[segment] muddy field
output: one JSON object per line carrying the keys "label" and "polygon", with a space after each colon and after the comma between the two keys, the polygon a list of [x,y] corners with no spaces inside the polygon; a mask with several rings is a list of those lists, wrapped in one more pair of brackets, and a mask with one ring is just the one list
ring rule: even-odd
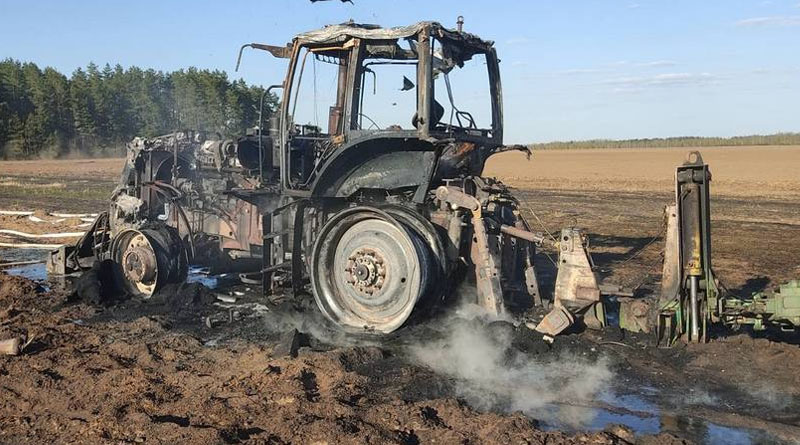
{"label": "muddy field", "polygon": [[[222,278],[192,273],[193,284],[168,291],[146,302],[126,301],[99,307],[75,300],[56,283],[0,274],[0,340],[22,333],[31,341],[21,356],[0,356],[0,443],[626,443],[767,443],[800,441],[800,350],[797,336],[718,332],[710,344],[654,349],[650,337],[613,330],[560,337],[550,347],[524,326],[501,321],[482,323],[469,308],[453,303],[451,309],[381,342],[339,335],[323,323],[310,300],[260,299],[256,291]],[[687,149],[548,151],[535,153],[530,163],[517,153],[501,154],[489,164],[487,172],[517,187],[533,228],[557,232],[562,226],[577,225],[589,231],[594,259],[605,282],[649,292],[659,283],[663,206],[672,200],[671,176]],[[702,149],[713,173],[712,200],[715,269],[728,288],[741,296],[800,276],[800,174],[800,146]],[[0,210],[37,210],[46,223],[33,223],[25,216],[2,215],[0,228],[29,232],[66,231],[82,223],[79,218],[53,223],[52,212],[91,213],[103,210],[122,160],[0,162]],[[552,287],[555,269],[544,251],[537,260],[545,293]],[[0,249],[0,261],[36,259],[42,251]],[[14,275],[42,278],[40,265],[9,268]],[[234,294],[237,303],[221,303],[218,293]]]}

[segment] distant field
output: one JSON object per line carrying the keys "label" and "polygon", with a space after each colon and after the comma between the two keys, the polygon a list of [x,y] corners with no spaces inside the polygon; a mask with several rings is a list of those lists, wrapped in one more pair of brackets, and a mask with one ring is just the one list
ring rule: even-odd
{"label": "distant field", "polygon": [[[525,189],[577,191],[640,192],[672,193],[675,167],[683,162],[690,148],[648,148],[644,149],[580,149],[535,151],[529,162],[521,152],[500,153],[488,161],[485,175],[499,178],[510,185]],[[124,162],[122,158],[99,159],[16,161],[0,162],[0,208],[99,211],[106,207],[108,197],[119,177]],[[712,196],[749,197],[767,197],[781,200],[800,201],[800,145],[781,146],[712,147],[699,149],[713,174]]]}
{"label": "distant field", "polygon": [[119,178],[125,158],[98,158],[96,159],[61,159],[18,161],[0,161],[0,177],[7,176],[32,176],[52,178],[68,178],[73,179],[80,177],[87,179],[98,179],[115,180]]}
{"label": "distant field", "polygon": [[[675,167],[683,162],[687,153],[693,148],[675,148],[536,150],[529,162],[521,152],[500,153],[488,161],[485,174],[489,176],[496,176],[508,184],[523,188],[579,190],[668,192],[672,190]],[[697,149],[710,166],[713,177],[712,194],[742,197],[753,196],[768,196],[773,198],[800,199],[800,145],[785,146],[710,147]]]}
{"label": "distant field", "polygon": [[[497,177],[516,188],[525,214],[536,228],[546,227],[552,231],[569,226],[584,227],[591,236],[593,259],[610,274],[604,278],[612,282],[634,287],[644,274],[658,274],[661,261],[662,240],[646,248],[630,262],[629,257],[647,244],[663,230],[663,208],[674,201],[673,178],[676,166],[684,162],[688,148],[647,148],[643,149],[584,149],[535,151],[529,162],[520,152],[501,153],[488,161],[485,175]],[[800,146],[713,147],[699,149],[712,173],[711,198],[714,267],[720,278],[738,294],[745,295],[800,276],[800,240],[797,236],[800,223]]]}
{"label": "distant field", "polygon": [[96,212],[106,208],[108,198],[119,178],[125,161],[122,157],[102,159],[38,160],[34,161],[0,161],[0,209],[61,211],[80,212]]}
{"label": "distant field", "polygon": [[[584,228],[592,235],[593,252],[598,263],[615,267],[608,280],[628,286],[635,286],[645,272],[658,271],[661,243],[647,244],[662,231],[664,206],[674,201],[673,175],[677,166],[683,163],[690,148],[668,148],[535,150],[529,162],[521,152],[502,153],[488,160],[485,175],[497,177],[515,188],[526,216],[537,230],[545,228],[552,232],[571,225]],[[776,284],[800,276],[800,239],[797,235],[800,224],[800,146],[777,146],[712,147],[699,149],[713,174],[711,191],[715,268],[729,286],[736,287],[744,294],[764,289],[752,283]],[[103,159],[27,161],[0,162],[0,209],[95,213],[107,209],[110,195],[118,180],[125,159]],[[15,221],[10,217],[0,221],[0,227],[34,231],[35,227]],[[646,245],[651,247],[630,262],[623,260]]]}

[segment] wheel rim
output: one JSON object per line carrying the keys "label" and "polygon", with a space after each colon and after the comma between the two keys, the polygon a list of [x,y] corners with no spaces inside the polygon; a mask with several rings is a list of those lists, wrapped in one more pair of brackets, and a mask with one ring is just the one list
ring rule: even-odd
{"label": "wheel rim", "polygon": [[157,287],[159,275],[157,255],[152,243],[143,233],[136,230],[126,230],[119,233],[114,242],[113,251],[113,258],[118,270],[118,277],[126,291],[138,296],[149,297],[154,293]]}
{"label": "wheel rim", "polygon": [[412,228],[426,244],[431,251],[432,258],[435,262],[434,270],[438,272],[438,277],[443,277],[447,275],[448,269],[444,245],[440,236],[437,235],[436,230],[431,222],[418,213],[406,207],[394,204],[387,204],[379,208],[407,227]]}
{"label": "wheel rim", "polygon": [[374,331],[388,333],[397,329],[408,319],[416,303],[426,292],[432,262],[424,243],[413,231],[387,214],[376,209],[366,208],[354,208],[342,212],[333,218],[323,228],[315,243],[312,261],[312,287],[317,303],[324,315],[345,329]]}
{"label": "wheel rim", "polygon": [[164,283],[181,281],[186,277],[188,259],[179,237],[168,228],[151,228],[142,230],[128,229],[122,230],[113,238],[111,253],[111,257],[115,265],[117,281],[123,290],[135,296],[150,298]]}

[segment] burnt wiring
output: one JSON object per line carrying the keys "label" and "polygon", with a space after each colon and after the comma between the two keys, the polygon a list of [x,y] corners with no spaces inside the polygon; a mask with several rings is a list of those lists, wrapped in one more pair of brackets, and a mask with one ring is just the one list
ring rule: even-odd
{"label": "burnt wiring", "polygon": [[[555,245],[557,245],[558,241],[549,231],[542,221],[538,216],[530,207],[527,206],[522,208],[529,213],[535,218],[537,222],[544,231],[550,238]],[[540,250],[550,261],[556,268],[558,268],[558,264],[548,253],[543,250]]]}
{"label": "burnt wiring", "polygon": [[[667,227],[665,218],[661,223],[661,227],[658,234],[653,237],[639,249],[634,252],[625,259],[618,263],[614,264],[615,267],[619,267],[624,265],[636,258],[653,244],[657,241],[661,240],[666,233]],[[658,265],[663,263],[663,257],[665,248],[661,248],[655,260],[649,263],[645,264],[644,273],[643,277],[630,288],[635,292],[647,283],[651,278],[651,274]]]}
{"label": "burnt wiring", "polygon": [[662,238],[666,232],[667,229],[666,222],[663,222],[660,230],[658,234],[653,237],[643,246],[630,255],[630,256],[621,262],[616,264],[616,266],[621,266],[626,264],[637,257],[650,246],[654,243]]}
{"label": "burnt wiring", "polygon": [[97,219],[92,228],[92,232],[93,241],[92,248],[95,258],[101,258],[103,253],[109,251],[108,245],[111,240],[111,235],[110,224],[107,212],[103,212],[98,215]]}
{"label": "burnt wiring", "polygon": [[[667,230],[666,221],[662,221],[659,233],[651,238],[645,245],[638,249],[626,258],[620,262],[615,264],[615,267],[623,266],[636,258],[640,255],[656,242],[662,239]],[[643,278],[632,287],[634,291],[640,288],[651,278],[650,273],[658,264],[663,262],[663,255],[664,249],[662,248],[656,260],[646,265],[646,272]],[[532,215],[544,232],[547,234],[555,245],[558,241],[547,228],[543,222],[535,212],[528,206],[522,208],[531,215]],[[547,252],[540,250],[557,268],[558,264]]]}
{"label": "burnt wiring", "polygon": [[183,198],[183,193],[174,187],[161,181],[154,181],[156,182],[144,183],[143,186],[147,186],[152,188],[170,202],[185,225],[187,230],[187,236],[188,237],[191,256],[194,259],[196,251],[194,240],[194,233],[188,218],[184,210],[178,201]]}

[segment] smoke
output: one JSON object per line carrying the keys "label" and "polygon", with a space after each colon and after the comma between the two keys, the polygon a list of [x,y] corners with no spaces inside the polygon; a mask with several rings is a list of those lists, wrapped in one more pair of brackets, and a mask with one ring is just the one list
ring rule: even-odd
{"label": "smoke", "polygon": [[278,306],[263,314],[262,320],[269,331],[277,333],[285,332],[294,329],[310,336],[320,342],[328,345],[341,347],[375,345],[379,344],[378,339],[366,335],[360,336],[345,332],[340,328],[332,325],[311,302],[303,308],[287,304]]}
{"label": "smoke", "polygon": [[[740,391],[750,399],[754,404],[779,410],[783,410],[789,408],[793,401],[792,396],[770,384],[754,378],[744,383],[744,382],[737,385]],[[693,388],[687,396],[682,397],[681,401],[688,405],[718,406],[724,403],[719,396],[699,388]]]}
{"label": "smoke", "polygon": [[589,407],[590,403],[606,388],[612,377],[607,361],[603,358],[593,361],[574,354],[556,354],[546,358],[529,356],[508,347],[511,342],[511,330],[499,331],[476,323],[454,320],[448,325],[450,332],[443,339],[431,341],[408,347],[411,357],[435,371],[456,379],[456,395],[478,410],[499,410],[507,412],[520,411],[532,417],[551,423],[578,427],[585,425],[593,419],[595,411]]}
{"label": "smoke", "polygon": [[406,326],[403,331],[390,338],[379,338],[346,334],[326,321],[320,312],[311,307],[301,310],[289,307],[276,308],[264,314],[264,322],[270,331],[279,332],[296,329],[328,345],[342,347],[365,345],[374,345],[394,350],[413,363],[425,366],[440,375],[453,379],[453,395],[465,401],[479,411],[520,412],[554,426],[584,428],[593,421],[598,412],[594,400],[604,394],[612,380],[609,362],[604,358],[591,359],[574,352],[550,352],[540,355],[518,344],[521,333],[529,341],[547,350],[540,335],[523,326],[515,328],[510,315],[491,316],[478,305],[466,303],[452,309],[449,316],[440,316],[419,325]]}
{"label": "smoke", "polygon": [[770,384],[766,382],[756,380],[742,388],[748,395],[752,397],[757,404],[768,407],[780,410],[785,409],[792,403],[792,396]]}
{"label": "smoke", "polygon": [[711,407],[719,405],[720,401],[718,397],[701,388],[692,388],[688,395],[682,395],[678,401],[681,401],[687,405],[700,405],[711,406]]}
{"label": "smoke", "polygon": [[475,303],[464,303],[454,310],[449,321],[450,322],[458,321],[459,319],[468,320],[478,319],[488,323],[494,321],[503,321],[511,323],[515,322],[514,318],[508,312],[504,312],[498,315],[490,314],[482,307]]}

